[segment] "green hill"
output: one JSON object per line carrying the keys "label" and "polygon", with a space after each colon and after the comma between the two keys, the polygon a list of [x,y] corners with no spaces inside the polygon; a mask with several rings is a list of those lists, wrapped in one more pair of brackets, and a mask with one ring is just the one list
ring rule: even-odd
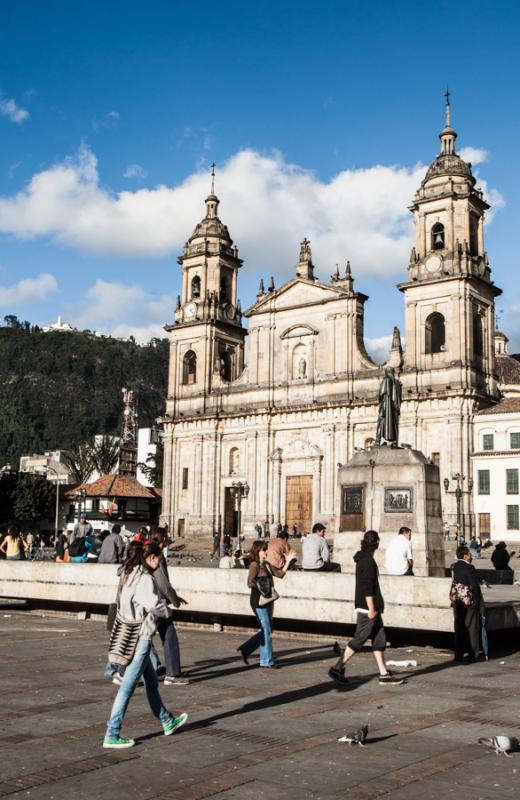
{"label": "green hill", "polygon": [[149,427],[164,410],[167,382],[168,345],[167,339],[154,339],[146,346],[107,337],[99,338],[84,332],[43,332],[8,316],[8,327],[0,327],[0,467],[8,462],[17,468],[19,456],[51,449],[65,449],[85,441],[95,434],[120,433],[122,416],[122,386],[132,389],[136,395],[140,427]]}

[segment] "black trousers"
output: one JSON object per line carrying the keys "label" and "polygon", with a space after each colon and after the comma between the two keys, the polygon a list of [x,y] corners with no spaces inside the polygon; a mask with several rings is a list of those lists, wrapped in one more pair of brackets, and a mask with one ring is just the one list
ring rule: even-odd
{"label": "black trousers", "polygon": [[367,614],[357,612],[357,622],[354,637],[349,641],[348,646],[353,651],[358,652],[370,637],[373,651],[384,651],[386,648],[386,637],[381,614],[377,614],[375,618],[370,619]]}
{"label": "black trousers", "polygon": [[479,651],[480,617],[479,609],[478,605],[474,604],[466,606],[461,603],[457,603],[454,608],[454,654],[456,659],[461,660],[466,652],[473,657],[478,657]]}
{"label": "black trousers", "polygon": [[180,653],[178,637],[173,622],[171,619],[159,619],[157,629],[164,647],[164,659],[167,677],[179,677],[181,673]]}

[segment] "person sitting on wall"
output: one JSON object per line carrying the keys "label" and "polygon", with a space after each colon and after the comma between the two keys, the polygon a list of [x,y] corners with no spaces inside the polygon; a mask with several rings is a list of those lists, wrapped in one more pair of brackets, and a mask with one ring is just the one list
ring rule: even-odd
{"label": "person sitting on wall", "polygon": [[496,570],[511,570],[509,563],[511,557],[506,547],[506,544],[503,540],[497,543],[491,556],[491,560]]}
{"label": "person sitting on wall", "polygon": [[385,567],[387,574],[399,576],[413,576],[413,555],[411,543],[412,532],[410,528],[403,526],[398,530],[398,535],[391,540],[386,551]]}
{"label": "person sitting on wall", "polygon": [[323,571],[340,572],[341,568],[339,564],[331,561],[329,548],[325,539],[326,527],[321,523],[315,523],[312,529],[312,533],[306,536],[302,542],[302,569],[308,571]]}

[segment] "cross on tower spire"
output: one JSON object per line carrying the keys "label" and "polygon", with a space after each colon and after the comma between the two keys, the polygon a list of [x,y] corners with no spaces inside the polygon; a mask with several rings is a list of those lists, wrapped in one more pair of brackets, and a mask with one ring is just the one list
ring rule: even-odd
{"label": "cross on tower spire", "polygon": [[451,94],[448,87],[447,88],[445,94],[444,92],[445,99],[446,97],[445,104],[445,111],[446,119],[445,124],[447,128],[450,127],[450,101],[449,99]]}
{"label": "cross on tower spire", "polygon": [[214,161],[211,166],[211,190],[210,194],[214,196],[215,190],[215,169],[216,165]]}

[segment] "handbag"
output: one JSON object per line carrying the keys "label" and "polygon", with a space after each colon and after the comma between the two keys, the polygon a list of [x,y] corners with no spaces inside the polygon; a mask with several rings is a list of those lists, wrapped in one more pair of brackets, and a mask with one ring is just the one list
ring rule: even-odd
{"label": "handbag", "polygon": [[268,573],[268,576],[259,576],[256,580],[256,586],[260,594],[258,603],[259,607],[265,607],[280,597],[274,587],[273,582],[272,572],[267,562],[266,561],[265,566]]}
{"label": "handbag", "polygon": [[124,620],[117,612],[115,618],[111,632],[109,646],[109,662],[118,666],[127,666],[133,660],[137,646],[142,625],[142,621],[130,621]]}
{"label": "handbag", "polygon": [[459,603],[465,606],[470,606],[473,602],[473,593],[471,587],[465,584],[453,581],[450,590],[449,598],[451,606],[454,607]]}

